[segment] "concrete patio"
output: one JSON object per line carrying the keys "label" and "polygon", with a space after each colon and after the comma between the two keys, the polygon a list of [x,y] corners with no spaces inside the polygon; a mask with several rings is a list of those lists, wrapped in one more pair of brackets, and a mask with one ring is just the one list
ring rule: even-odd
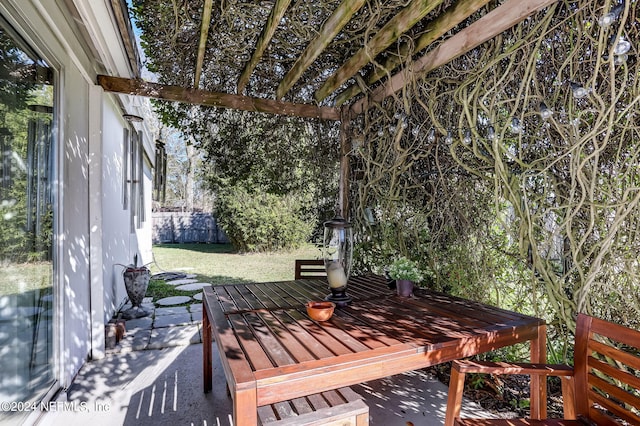
{"label": "concrete patio", "polygon": [[[214,390],[209,394],[203,392],[201,327],[202,305],[196,297],[189,306],[160,307],[146,299],[144,306],[154,312],[148,317],[126,321],[126,335],[103,359],[90,362],[83,367],[69,389],[61,394],[48,412],[41,417],[39,424],[60,426],[72,424],[103,425],[232,425],[232,403],[226,391],[224,374],[218,357],[214,355]],[[371,425],[443,425],[448,388],[423,370],[408,373],[357,385],[351,387],[362,396],[369,407]],[[472,402],[465,402],[464,407],[467,413],[473,412],[476,417],[488,416]]]}

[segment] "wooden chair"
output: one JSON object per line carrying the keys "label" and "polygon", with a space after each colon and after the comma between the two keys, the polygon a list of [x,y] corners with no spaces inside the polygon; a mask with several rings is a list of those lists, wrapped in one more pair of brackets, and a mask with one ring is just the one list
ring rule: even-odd
{"label": "wooden chair", "polygon": [[[577,322],[573,368],[564,365],[491,363],[485,363],[465,361],[453,361],[445,423],[445,426],[518,425],[621,425],[625,424],[640,425],[640,332],[580,313]],[[459,419],[465,373],[510,374],[521,374],[553,376],[561,376],[565,419],[548,419],[536,420],[514,419]]]}
{"label": "wooden chair", "polygon": [[326,278],[327,274],[324,265],[324,261],[321,259],[295,259],[295,279],[307,279],[322,278]]}

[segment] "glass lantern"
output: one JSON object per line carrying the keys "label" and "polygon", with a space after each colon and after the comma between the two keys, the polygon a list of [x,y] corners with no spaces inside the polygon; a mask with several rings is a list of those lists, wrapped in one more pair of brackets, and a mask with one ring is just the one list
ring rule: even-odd
{"label": "glass lantern", "polygon": [[338,306],[345,306],[351,302],[352,298],[346,294],[347,284],[352,262],[353,242],[353,237],[351,224],[339,215],[324,223],[323,258],[330,290],[332,292],[325,299],[334,303]]}

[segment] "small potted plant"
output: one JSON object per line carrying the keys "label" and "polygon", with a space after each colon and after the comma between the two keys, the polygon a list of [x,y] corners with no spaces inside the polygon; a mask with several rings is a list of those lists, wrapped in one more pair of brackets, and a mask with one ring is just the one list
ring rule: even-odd
{"label": "small potted plant", "polygon": [[391,278],[396,280],[396,288],[399,296],[408,297],[412,295],[413,291],[414,283],[422,281],[423,277],[422,273],[417,263],[405,257],[400,257],[393,262],[388,268],[388,273]]}

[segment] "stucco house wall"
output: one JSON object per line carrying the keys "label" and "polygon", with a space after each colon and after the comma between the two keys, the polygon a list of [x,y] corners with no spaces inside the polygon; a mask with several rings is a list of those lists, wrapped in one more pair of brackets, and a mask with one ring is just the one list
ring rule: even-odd
{"label": "stucco house wall", "polygon": [[[129,264],[137,253],[143,263],[151,262],[151,208],[154,136],[144,122],[133,125],[123,118],[124,113],[142,114],[129,96],[106,93],[96,83],[96,74],[104,74],[123,77],[134,77],[131,63],[124,50],[121,36],[115,24],[110,0],[3,0],[0,4],[0,14],[55,70],[56,90],[54,112],[56,153],[55,242],[54,325],[57,389],[68,386],[82,365],[90,358],[98,358],[104,355],[104,325],[124,301],[126,294],[122,280],[122,268],[117,264]],[[145,152],[143,176],[145,220],[137,229],[131,229],[131,205],[123,207],[123,175],[124,171],[123,133],[125,128],[142,132]]]}

